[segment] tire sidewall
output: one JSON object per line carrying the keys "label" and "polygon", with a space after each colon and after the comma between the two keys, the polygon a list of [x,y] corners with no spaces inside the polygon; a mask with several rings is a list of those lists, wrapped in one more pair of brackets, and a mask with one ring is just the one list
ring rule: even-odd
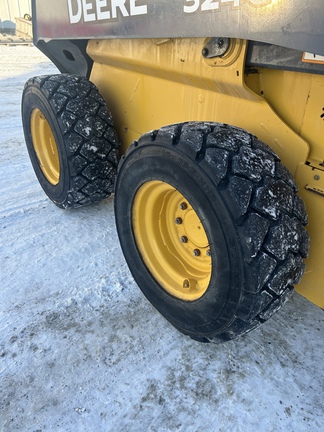
{"label": "tire sidewall", "polygon": [[[171,323],[183,333],[197,336],[219,333],[230,324],[235,317],[235,312],[239,302],[244,282],[243,269],[243,262],[235,226],[211,177],[195,162],[178,150],[170,148],[156,142],[133,149],[127,156],[119,171],[115,192],[115,211],[117,228],[126,260],[136,281],[147,298]],[[152,180],[162,180],[173,186],[190,202],[203,224],[208,237],[213,261],[211,279],[206,293],[196,301],[185,301],[175,298],[165,291],[153,277],[144,263],[135,241],[132,224],[132,211],[134,199],[139,188],[145,183]]]}
{"label": "tire sidewall", "polygon": [[[70,178],[68,160],[68,156],[63,141],[63,134],[62,129],[48,100],[39,88],[35,86],[27,86],[23,93],[22,108],[22,119],[24,130],[26,143],[29,155],[33,168],[41,186],[50,199],[61,208],[66,200],[67,194],[70,188]],[[33,144],[31,130],[31,116],[34,109],[38,109],[42,112],[49,124],[55,139],[58,152],[60,167],[60,177],[57,185],[53,185],[47,180],[40,166],[36,152]]]}

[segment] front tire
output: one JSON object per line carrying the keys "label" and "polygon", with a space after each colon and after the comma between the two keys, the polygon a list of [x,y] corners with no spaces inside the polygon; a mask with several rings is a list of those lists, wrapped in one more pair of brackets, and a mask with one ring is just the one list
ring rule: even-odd
{"label": "front tire", "polygon": [[304,204],[296,194],[297,188],[291,176],[270,148],[242,129],[215,123],[185,123],[166,127],[145,135],[132,145],[119,167],[115,191],[115,210],[117,229],[125,258],[136,281],[147,298],[178,330],[199,341],[226,341],[249,331],[268,319],[293,293],[293,284],[298,283],[304,271],[304,259],[308,254],[309,239],[304,227],[307,221]]}
{"label": "front tire", "polygon": [[31,78],[25,85],[22,100],[22,118],[25,138],[30,158],[36,175],[40,184],[47,195],[58,207],[70,209],[90,204],[103,199],[110,195],[113,191],[118,161],[118,139],[113,127],[113,122],[104,100],[95,85],[85,78],[74,75],[63,74]]}

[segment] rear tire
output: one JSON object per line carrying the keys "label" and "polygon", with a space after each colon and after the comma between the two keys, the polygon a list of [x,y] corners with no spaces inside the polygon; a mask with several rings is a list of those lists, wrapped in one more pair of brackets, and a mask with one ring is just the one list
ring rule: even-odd
{"label": "rear tire", "polygon": [[93,203],[108,197],[113,191],[118,161],[118,139],[113,127],[112,118],[101,95],[93,83],[82,77],[74,75],[62,74],[63,75],[43,76],[32,78],[25,85],[22,101],[22,118],[25,138],[30,158],[36,175],[42,188],[51,200],[60,208],[74,208]]}
{"label": "rear tire", "polygon": [[300,282],[305,266],[303,260],[308,254],[309,238],[303,226],[308,222],[304,204],[296,194],[297,188],[292,177],[269,147],[247,132],[231,126],[214,123],[185,123],[165,127],[145,135],[132,145],[120,163],[115,190],[115,214],[118,233],[125,258],[136,281],[147,298],[177,329],[199,341],[226,341],[251,330],[271,317],[293,293],[293,284]]}

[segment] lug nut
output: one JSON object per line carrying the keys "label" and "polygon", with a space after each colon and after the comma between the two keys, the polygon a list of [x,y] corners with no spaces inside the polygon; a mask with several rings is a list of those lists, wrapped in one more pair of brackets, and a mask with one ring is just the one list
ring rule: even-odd
{"label": "lug nut", "polygon": [[211,256],[211,251],[209,250],[206,251],[206,256]]}
{"label": "lug nut", "polygon": [[182,236],[180,239],[181,243],[187,243],[188,242],[188,238],[186,236]]}
{"label": "lug nut", "polygon": [[200,255],[201,253],[199,249],[194,249],[193,253],[195,257],[201,256]]}
{"label": "lug nut", "polygon": [[184,202],[180,204],[180,209],[182,210],[186,210],[188,206],[187,207],[187,203]]}
{"label": "lug nut", "polygon": [[202,56],[206,58],[208,56],[209,52],[208,48],[204,47],[202,50]]}
{"label": "lug nut", "polygon": [[182,222],[182,218],[178,217],[175,219],[175,223],[178,225],[182,224],[183,220]]}

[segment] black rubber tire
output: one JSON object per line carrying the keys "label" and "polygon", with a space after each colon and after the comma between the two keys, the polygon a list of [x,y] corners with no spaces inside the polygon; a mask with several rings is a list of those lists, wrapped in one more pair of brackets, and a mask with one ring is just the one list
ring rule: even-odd
{"label": "black rubber tire", "polygon": [[[150,302],[180,331],[199,341],[226,341],[249,331],[268,319],[280,308],[293,293],[293,284],[300,282],[305,266],[303,258],[307,257],[309,246],[309,237],[304,227],[308,222],[304,203],[296,194],[297,188],[292,176],[269,147],[247,132],[235,127],[214,123],[186,123],[167,126],[143,136],[131,146],[119,166],[115,190],[115,212],[118,234],[127,263],[137,283]],[[171,296],[157,282],[146,267],[138,250],[132,228],[132,209],[134,197],[140,186],[151,180],[161,180],[172,185],[189,201],[202,221],[209,240],[213,262],[211,279],[205,294],[197,300],[187,302]]]}
{"label": "black rubber tire", "polygon": [[[113,192],[119,157],[118,152],[118,139],[113,127],[113,121],[105,102],[95,85],[83,77],[69,74],[59,74],[61,75],[41,76],[29,79],[25,86],[22,99],[22,118],[25,138],[30,158],[36,175],[40,184],[47,195],[58,207],[69,209],[91,204],[107,197]],[[43,173],[33,145],[31,131],[31,116],[34,109],[39,109],[44,115],[52,130],[58,150],[60,165],[60,176],[58,184],[54,185],[50,183]]]}

